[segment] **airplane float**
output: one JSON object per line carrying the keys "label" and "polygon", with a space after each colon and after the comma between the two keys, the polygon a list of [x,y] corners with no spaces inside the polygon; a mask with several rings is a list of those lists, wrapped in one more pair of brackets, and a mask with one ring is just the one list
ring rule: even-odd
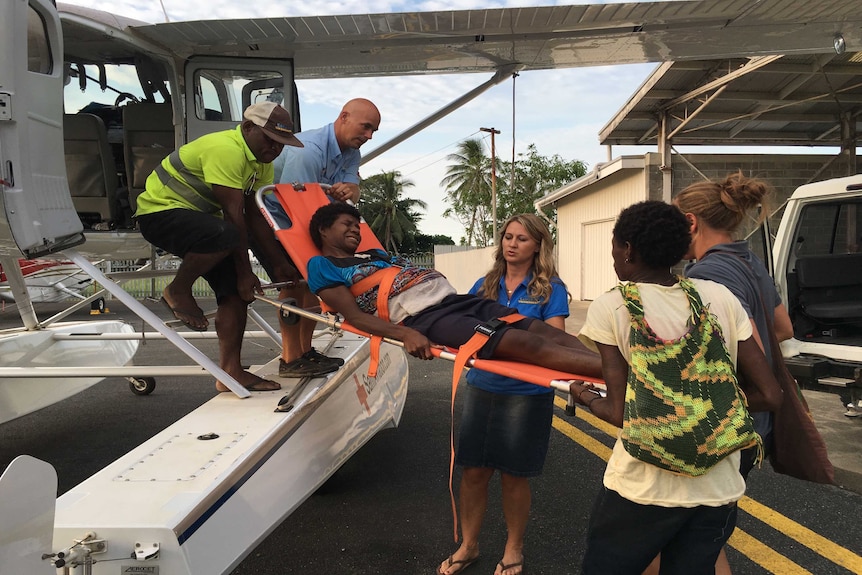
{"label": "airplane float", "polygon": [[[92,285],[92,278],[85,274],[76,266],[67,262],[59,261],[52,259],[43,259],[29,260],[19,259],[18,264],[26,284],[31,301],[35,303],[44,302],[62,302],[71,298],[84,299],[82,292]],[[15,301],[4,271],[0,265],[0,301],[11,302]]]}
{"label": "airplane float", "polygon": [[[150,169],[174,148],[203,134],[236,126],[248,104],[265,99],[280,101],[297,119],[301,117],[294,79],[473,72],[491,74],[488,80],[366,155],[367,161],[521,70],[719,57],[830,51],[839,35],[847,50],[862,50],[862,15],[855,0],[739,0],[701,0],[332,16],[273,18],[145,24],[109,13],[42,0],[6,0],[0,6],[0,258],[21,316],[22,328],[0,335],[0,409],[26,393],[27,383],[43,385],[44,406],[82,383],[105,377],[207,373],[227,384],[234,393],[223,393],[56,499],[56,473],[50,465],[27,456],[16,458],[0,478],[0,571],[7,573],[143,573],[180,575],[228,572],[378,430],[398,424],[406,398],[408,375],[405,353],[394,344],[383,343],[376,377],[369,377],[369,340],[332,324],[319,331],[316,347],[346,361],[339,372],[312,380],[283,380],[283,391],[250,394],[193,345],[122,289],[122,277],[103,274],[91,261],[105,258],[154,260],[151,248],[130,225],[129,210]],[[191,359],[196,366],[130,366],[139,332],[119,321],[62,322],[67,313],[40,321],[16,261],[22,257],[70,260]],[[63,85],[74,82],[82,89],[96,87],[109,101],[64,114]],[[117,71],[140,81],[134,90],[116,82]],[[266,376],[277,370],[277,358],[255,371]],[[0,416],[0,422],[32,410],[32,406]]]}

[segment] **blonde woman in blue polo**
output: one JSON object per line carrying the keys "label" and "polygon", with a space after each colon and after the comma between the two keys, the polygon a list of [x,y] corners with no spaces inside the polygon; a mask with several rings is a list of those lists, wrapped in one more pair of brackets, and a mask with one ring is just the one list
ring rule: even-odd
{"label": "blonde woman in blue polo", "polygon": [[[543,387],[478,370],[470,370],[467,376],[456,461],[463,468],[459,491],[461,524],[463,539],[461,547],[438,567],[438,573],[448,575],[458,573],[474,562],[479,555],[478,540],[487,500],[489,482],[496,469],[501,473],[502,500],[508,535],[504,552],[495,569],[495,575],[517,575],[524,571],[524,539],[531,503],[530,478],[541,474],[548,447],[553,411],[554,393]],[[510,217],[502,227],[492,269],[471,288],[470,293],[518,310],[523,315],[540,320],[562,330],[569,313],[569,295],[564,284],[557,276],[554,258],[554,242],[542,219],[532,214],[520,214]]]}

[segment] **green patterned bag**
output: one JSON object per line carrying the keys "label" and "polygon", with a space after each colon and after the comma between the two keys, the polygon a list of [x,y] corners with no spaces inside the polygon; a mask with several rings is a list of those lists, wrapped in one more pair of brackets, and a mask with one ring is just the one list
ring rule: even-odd
{"label": "green patterned bag", "polygon": [[622,294],[631,317],[630,343],[631,361],[626,391],[622,441],[627,452],[637,459],[669,471],[690,476],[703,475],[726,456],[737,450],[758,445],[757,463],[761,461],[763,449],[761,439],[754,429],[745,398],[739,388],[734,368],[724,343],[719,322],[703,304],[693,284],[687,279],[679,278],[679,283],[688,298],[691,310],[687,333],[675,340],[661,340],[646,323],[638,289],[634,282],[616,286]]}

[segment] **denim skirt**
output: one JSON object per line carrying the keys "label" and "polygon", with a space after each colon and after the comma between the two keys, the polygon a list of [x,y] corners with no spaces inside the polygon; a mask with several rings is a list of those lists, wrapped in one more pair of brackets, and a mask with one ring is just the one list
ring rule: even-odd
{"label": "denim skirt", "polygon": [[456,464],[466,467],[484,467],[497,469],[512,476],[530,477],[541,475],[548,448],[553,411],[554,391],[536,395],[514,395],[493,393],[468,384],[463,391],[463,408],[459,431],[458,447],[456,453]]}

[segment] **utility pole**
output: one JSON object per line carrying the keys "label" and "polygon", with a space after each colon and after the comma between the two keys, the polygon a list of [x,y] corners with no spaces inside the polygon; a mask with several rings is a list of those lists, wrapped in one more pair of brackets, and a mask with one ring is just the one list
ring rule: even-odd
{"label": "utility pole", "polygon": [[495,135],[500,133],[500,131],[493,128],[483,128],[479,131],[491,133],[491,183],[492,215],[492,225],[493,233],[492,238],[495,245],[497,240],[497,216],[496,211],[497,206],[496,193],[496,164],[495,141]]}

